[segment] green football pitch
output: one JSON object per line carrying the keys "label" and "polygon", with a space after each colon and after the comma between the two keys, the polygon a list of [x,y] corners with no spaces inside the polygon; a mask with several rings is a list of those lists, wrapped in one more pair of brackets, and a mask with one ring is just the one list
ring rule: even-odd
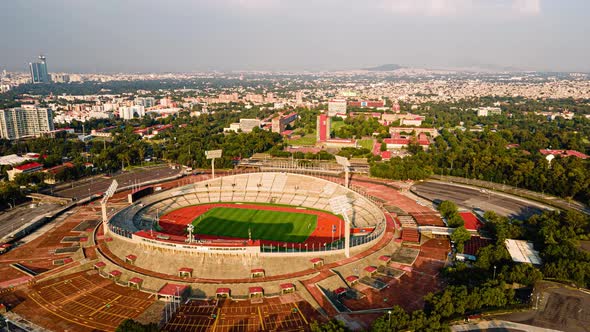
{"label": "green football pitch", "polygon": [[211,235],[245,238],[249,238],[249,229],[253,240],[266,240],[284,242],[293,242],[297,243],[305,241],[315,229],[317,225],[317,216],[312,214],[295,213],[269,210],[263,210],[240,208],[215,207],[201,215],[193,221],[196,234]]}

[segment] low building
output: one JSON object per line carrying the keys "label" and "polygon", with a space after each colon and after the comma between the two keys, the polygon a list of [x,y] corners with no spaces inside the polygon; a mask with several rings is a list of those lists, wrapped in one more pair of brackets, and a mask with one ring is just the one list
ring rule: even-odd
{"label": "low building", "polygon": [[28,174],[37,172],[42,170],[43,169],[43,165],[37,162],[33,162],[29,163],[18,166],[13,167],[13,169],[7,171],[9,181],[13,181],[19,173],[20,174]]}
{"label": "low building", "polygon": [[337,113],[343,113],[345,114],[347,110],[347,103],[345,99],[333,99],[328,102],[328,117],[332,117],[336,116]]}
{"label": "low building", "polygon": [[249,133],[253,131],[254,128],[260,128],[262,122],[258,119],[240,119],[240,123],[239,121],[241,131],[245,133]]}
{"label": "low building", "polygon": [[438,136],[438,131],[436,128],[406,127],[389,127],[389,132],[392,136],[397,133],[401,134],[404,133],[408,134],[413,132],[419,135],[419,134],[423,133],[427,134],[431,137],[433,138]]}
{"label": "low building", "polygon": [[378,100],[374,101],[368,100],[363,100],[359,101],[350,101],[348,102],[348,106],[352,107],[369,108],[377,108],[384,107],[385,105],[385,101],[383,100]]}
{"label": "low building", "polygon": [[513,261],[519,263],[523,263],[537,265],[542,265],[542,260],[538,251],[534,249],[533,243],[522,240],[505,239],[505,245]]}
{"label": "low building", "polygon": [[492,115],[500,115],[501,113],[501,109],[498,107],[480,107],[476,109],[477,113],[477,116],[481,116],[486,117]]}
{"label": "low building", "polygon": [[295,112],[286,115],[280,114],[272,119],[271,121],[272,127],[272,132],[279,133],[281,133],[286,130],[286,126],[294,122],[298,118],[298,114]]}
{"label": "low building", "polygon": [[581,152],[574,150],[563,150],[545,149],[541,149],[540,153],[546,156],[552,155],[552,156],[556,157],[558,156],[563,158],[568,157],[574,157],[582,159],[586,159],[590,158],[590,156],[587,155]]}
{"label": "low building", "polygon": [[408,147],[412,142],[419,144],[424,150],[428,149],[431,143],[425,133],[421,133],[416,136],[408,135],[403,135],[398,133],[394,133],[391,138],[384,139],[383,142],[385,142],[388,150],[393,149],[400,149]]}

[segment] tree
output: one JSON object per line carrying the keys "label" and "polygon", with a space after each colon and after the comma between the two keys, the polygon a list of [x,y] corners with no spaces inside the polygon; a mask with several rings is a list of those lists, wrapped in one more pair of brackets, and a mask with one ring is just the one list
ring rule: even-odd
{"label": "tree", "polygon": [[464,244],[471,238],[471,234],[468,232],[464,226],[463,226],[456,228],[450,237],[453,242],[455,243],[457,250],[457,251],[462,253],[464,250]]}
{"label": "tree", "polygon": [[140,323],[132,319],[126,319],[117,327],[116,332],[158,332],[159,330],[157,324],[153,323],[145,324]]}
{"label": "tree", "polygon": [[310,325],[310,328],[312,332],[347,332],[348,330],[344,324],[344,323],[335,319],[333,319],[325,323],[321,323],[317,321],[313,321]]}
{"label": "tree", "polygon": [[448,227],[450,227],[455,228],[464,226],[464,221],[462,217],[460,216],[458,212],[453,212],[447,219]]}
{"label": "tree", "polygon": [[443,217],[448,219],[449,217],[458,212],[458,209],[455,203],[451,201],[446,200],[442,202],[441,202],[437,208]]}

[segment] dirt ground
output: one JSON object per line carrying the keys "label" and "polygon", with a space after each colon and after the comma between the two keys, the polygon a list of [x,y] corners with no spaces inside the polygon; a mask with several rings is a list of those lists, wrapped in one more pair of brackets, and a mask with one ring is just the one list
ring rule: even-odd
{"label": "dirt ground", "polygon": [[550,282],[540,282],[536,287],[532,297],[533,309],[538,305],[538,310],[532,310],[525,312],[496,316],[493,318],[541,327],[565,331],[580,332],[586,332],[590,331],[590,294],[585,292],[556,283]]}

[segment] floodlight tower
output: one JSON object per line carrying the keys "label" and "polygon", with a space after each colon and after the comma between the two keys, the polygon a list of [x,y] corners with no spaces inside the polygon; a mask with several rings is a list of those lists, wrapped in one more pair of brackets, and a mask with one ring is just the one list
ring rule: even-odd
{"label": "floodlight tower", "polygon": [[222,154],[222,150],[207,150],[209,151],[205,151],[205,154],[207,159],[211,159],[212,174],[212,178],[215,178],[215,171],[214,167],[215,159],[217,158],[221,158]]}
{"label": "floodlight tower", "polygon": [[336,160],[336,162],[344,168],[345,176],[345,185],[344,185],[347,189],[349,186],[349,174],[351,165],[349,160],[345,157],[339,156],[335,156]]}
{"label": "floodlight tower", "polygon": [[[107,220],[108,222],[107,211],[107,202],[109,198],[113,196],[113,195],[117,189],[118,185],[118,181],[114,180],[113,181],[110,185],[107,190],[104,194],[103,198],[101,201],[102,217],[102,221],[105,225],[106,226]],[[105,235],[108,231],[108,227],[106,227],[105,226],[105,231],[104,229]]]}
{"label": "floodlight tower", "polygon": [[352,207],[348,199],[345,195],[341,195],[330,199],[330,205],[332,210],[335,214],[339,214],[343,216],[345,223],[345,255],[348,259],[350,256],[350,229],[351,223],[348,217],[348,211],[352,209]]}
{"label": "floodlight tower", "polygon": [[193,237],[192,235],[194,230],[194,226],[193,224],[189,224],[187,227],[188,237],[187,241],[189,244],[193,242]]}

